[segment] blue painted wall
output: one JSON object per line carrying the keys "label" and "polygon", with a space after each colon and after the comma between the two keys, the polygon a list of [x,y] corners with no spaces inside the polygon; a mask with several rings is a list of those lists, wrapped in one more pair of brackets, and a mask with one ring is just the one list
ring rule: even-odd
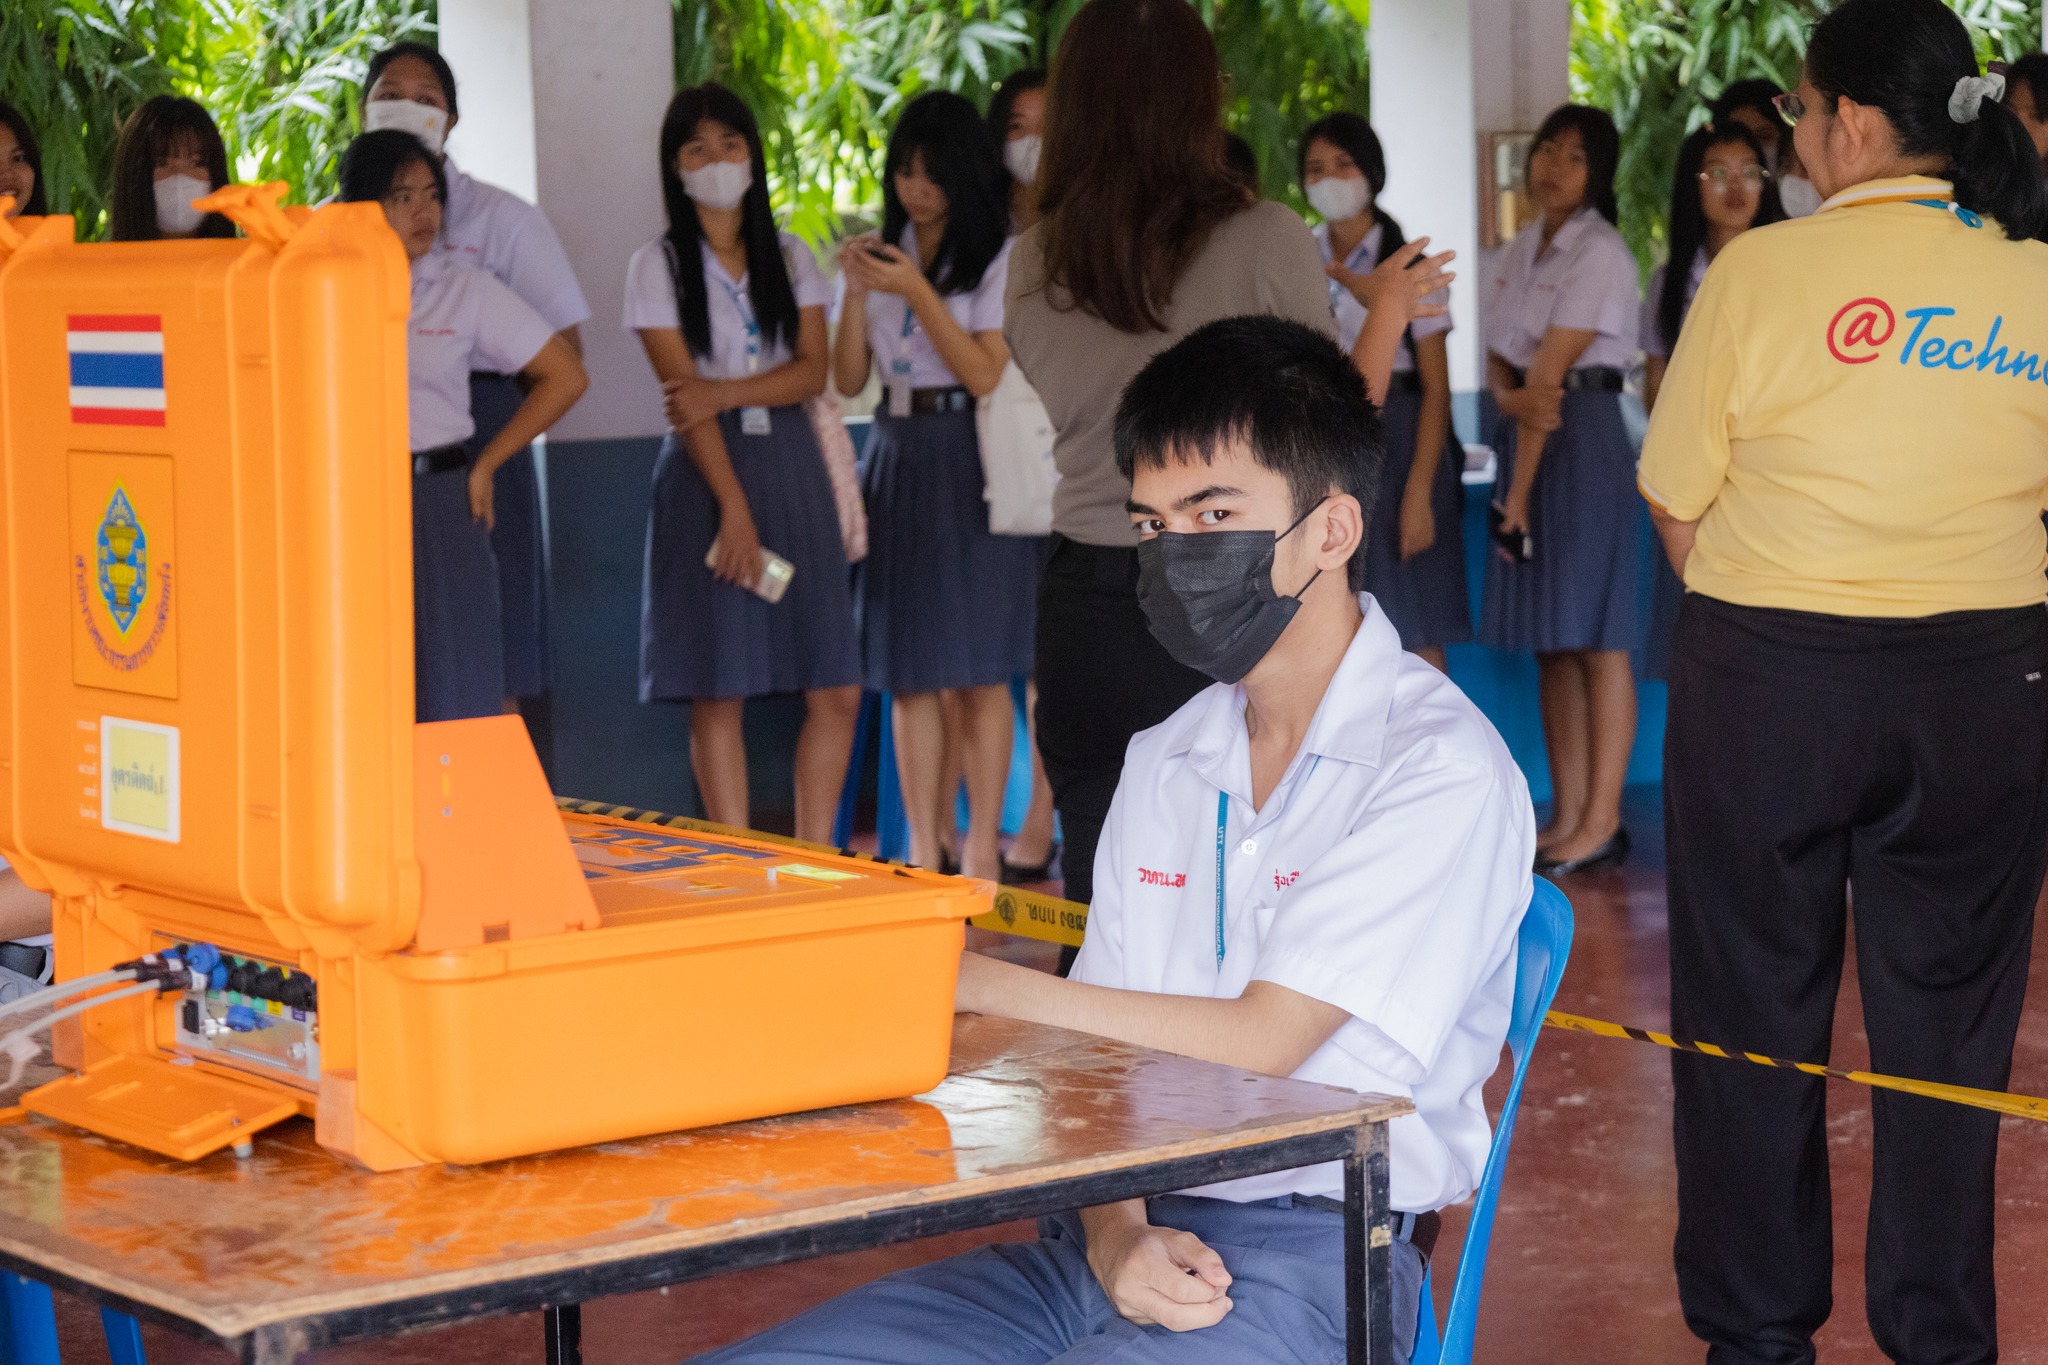
{"label": "blue painted wall", "polygon": [[[637,700],[639,589],[651,480],[657,440],[553,442],[547,455],[555,657],[554,784],[558,792],[684,814],[702,811],[688,764],[688,710],[680,705],[644,705]],[[1547,799],[1551,787],[1542,744],[1534,658],[1465,645],[1450,650],[1451,674],[1496,725],[1524,770],[1537,800]],[[790,776],[803,703],[797,697],[750,702],[747,727],[754,804],[763,825],[785,827],[792,800]],[[1629,776],[1632,784],[1660,781],[1665,694],[1662,683],[1641,683],[1641,719]],[[1491,485],[1468,487],[1464,530],[1475,619],[1488,551],[1484,513]],[[1020,817],[1029,775],[1013,774],[1008,824]],[[1641,563],[1645,610],[1649,599],[1649,535],[1644,522]]]}

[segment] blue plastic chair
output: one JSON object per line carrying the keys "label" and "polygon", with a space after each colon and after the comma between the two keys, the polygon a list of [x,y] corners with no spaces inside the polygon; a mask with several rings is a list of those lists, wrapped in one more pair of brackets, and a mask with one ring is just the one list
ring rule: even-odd
{"label": "blue plastic chair", "polygon": [[1447,1317],[1440,1338],[1429,1276],[1422,1287],[1417,1338],[1410,1365],[1468,1365],[1472,1358],[1482,1285],[1498,1197],[1529,1061],[1565,968],[1573,934],[1573,913],[1566,895],[1552,882],[1538,877],[1533,896],[1518,933],[1515,991],[1507,1042],[1513,1056],[1513,1073],[1475,1200],[1461,1253]]}
{"label": "blue plastic chair", "polygon": [[[61,1365],[52,1296],[48,1285],[8,1272],[0,1271],[0,1365]],[[99,1312],[112,1365],[148,1365],[138,1323],[132,1316],[104,1307]]]}

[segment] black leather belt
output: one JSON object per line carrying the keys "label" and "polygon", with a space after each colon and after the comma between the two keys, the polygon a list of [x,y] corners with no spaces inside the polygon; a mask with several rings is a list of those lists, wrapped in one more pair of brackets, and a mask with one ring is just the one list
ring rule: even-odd
{"label": "black leather belt", "polygon": [[[1430,1259],[1441,1231],[1442,1221],[1440,1212],[1415,1213],[1394,1210],[1391,1215],[1392,1233],[1395,1240],[1411,1244],[1426,1261]],[[1291,1196],[1293,1204],[1341,1214],[1347,1212],[1342,1202],[1333,1198],[1295,1194]]]}
{"label": "black leather belt", "polygon": [[469,462],[468,446],[464,444],[452,444],[412,454],[412,471],[415,476],[424,476],[466,468]]}
{"label": "black leather belt", "polygon": [[1390,375],[1388,393],[1399,392],[1409,394],[1421,394],[1422,384],[1419,372],[1412,371],[1395,371]]}
{"label": "black leather belt", "polygon": [[1622,392],[1625,388],[1626,377],[1620,369],[1602,366],[1590,366],[1568,370],[1563,378],[1562,387],[1567,392],[1580,390],[1610,392]]}
{"label": "black leather belt", "polygon": [[960,411],[972,411],[975,401],[973,395],[964,386],[944,386],[946,387],[914,388],[911,392],[910,410],[913,415],[927,415]]}

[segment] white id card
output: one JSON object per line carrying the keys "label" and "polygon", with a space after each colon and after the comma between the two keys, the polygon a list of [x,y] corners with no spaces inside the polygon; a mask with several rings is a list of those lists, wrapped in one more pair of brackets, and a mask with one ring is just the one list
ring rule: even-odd
{"label": "white id card", "polygon": [[911,415],[912,387],[911,377],[912,367],[907,357],[900,357],[891,363],[891,376],[888,382],[888,411],[890,416],[899,418]]}
{"label": "white id card", "polygon": [[754,406],[741,408],[741,429],[743,434],[757,436],[770,435],[772,427],[770,410],[765,407]]}

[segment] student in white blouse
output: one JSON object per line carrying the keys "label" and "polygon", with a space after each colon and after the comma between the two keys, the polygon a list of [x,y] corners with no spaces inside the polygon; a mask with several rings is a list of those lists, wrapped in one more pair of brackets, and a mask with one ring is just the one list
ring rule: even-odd
{"label": "student in white blouse", "polygon": [[[365,76],[363,115],[365,130],[390,129],[412,133],[439,159],[447,186],[442,234],[436,248],[488,272],[526,301],[579,357],[582,349],[579,328],[591,312],[556,234],[542,210],[508,191],[467,177],[444,153],[444,140],[458,120],[456,82],[448,63],[435,49],[416,42],[399,42],[373,56]],[[549,690],[548,629],[538,482],[532,451],[523,447],[499,467],[495,495],[498,517],[491,534],[499,568],[507,692],[512,697],[535,697]],[[479,369],[472,382],[473,459],[519,407],[524,395],[513,374]]]}
{"label": "student in white blouse", "polygon": [[839,253],[846,289],[834,357],[835,380],[842,395],[857,395],[878,366],[884,391],[865,452],[870,550],[857,575],[866,686],[893,696],[895,742],[915,863],[940,866],[939,827],[952,817],[944,708],[950,699],[961,707],[969,822],[960,862],[967,875],[998,879],[1000,818],[1014,728],[1010,681],[1032,672],[1040,546],[1036,539],[991,534],[975,419],[975,400],[995,388],[1010,356],[1002,331],[1010,250],[1008,180],[993,137],[970,101],[934,90],[905,106],[887,149],[882,233],[854,238]]}
{"label": "student in white blouse", "polygon": [[[364,134],[349,146],[341,165],[341,200],[378,202],[412,263],[412,295],[408,337],[409,415],[413,478],[416,718],[433,722],[502,712],[505,694],[498,607],[498,575],[490,541],[498,469],[568,410],[588,385],[580,359],[541,317],[494,277],[438,250],[445,182],[439,163],[412,134],[389,130]],[[528,385],[520,405],[504,427],[470,456],[475,429],[469,375],[481,367],[518,373]]]}
{"label": "student in white blouse", "polygon": [[[638,334],[657,376],[668,386],[672,428],[656,463],[647,539],[641,632],[641,700],[689,703],[692,769],[710,819],[743,828],[749,825],[748,768],[742,724],[746,697],[802,691],[808,711],[795,754],[796,835],[828,843],[858,714],[860,669],[847,564],[826,467],[802,403],[823,391],[828,363],[825,311],[831,293],[806,245],[773,222],[759,126],[742,100],[723,86],[709,83],[677,92],[663,120],[659,157],[668,230],[635,253],[628,267],[623,325]],[[776,601],[760,596],[766,552],[795,570]]]}
{"label": "student in white blouse", "polygon": [[1637,356],[1638,266],[1615,226],[1614,174],[1619,155],[1619,134],[1605,112],[1567,104],[1545,118],[1530,155],[1528,183],[1540,214],[1497,257],[1488,304],[1488,384],[1505,418],[1496,436],[1502,471],[1495,496],[1500,535],[1513,545],[1490,554],[1480,638],[1495,649],[1536,652],[1555,806],[1540,836],[1541,870],[1561,874],[1619,862],[1629,849],[1619,806],[1637,721],[1631,651],[1639,636],[1638,583],[1647,546],[1646,522],[1633,489],[1635,453],[1619,408],[1626,374]]}

